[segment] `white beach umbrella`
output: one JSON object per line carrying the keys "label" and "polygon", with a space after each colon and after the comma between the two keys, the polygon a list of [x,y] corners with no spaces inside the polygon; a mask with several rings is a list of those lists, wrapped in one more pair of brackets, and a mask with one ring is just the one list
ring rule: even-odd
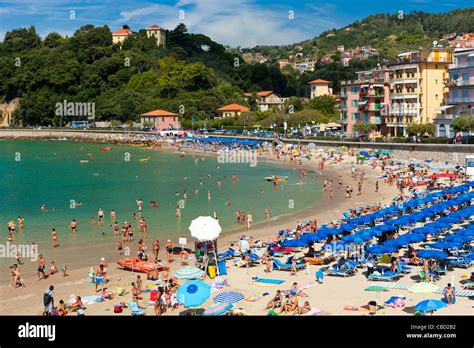
{"label": "white beach umbrella", "polygon": [[192,221],[189,227],[190,232],[191,230],[191,235],[200,241],[213,241],[218,237],[222,230],[217,220],[210,216],[200,216]]}

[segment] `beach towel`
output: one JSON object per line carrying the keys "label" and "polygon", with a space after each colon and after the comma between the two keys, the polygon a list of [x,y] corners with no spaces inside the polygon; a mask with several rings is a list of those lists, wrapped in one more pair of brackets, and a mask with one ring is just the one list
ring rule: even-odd
{"label": "beach towel", "polygon": [[88,296],[82,297],[82,301],[84,305],[91,305],[96,303],[104,301],[102,300],[104,299],[100,296],[92,295],[93,296]]}
{"label": "beach towel", "polygon": [[261,278],[257,280],[256,279],[256,283],[260,283],[269,284],[275,285],[280,284],[284,282],[284,280],[274,279],[265,278]]}
{"label": "beach towel", "polygon": [[251,296],[246,298],[245,301],[254,302],[258,301],[259,300],[265,296],[261,293],[257,293]]}

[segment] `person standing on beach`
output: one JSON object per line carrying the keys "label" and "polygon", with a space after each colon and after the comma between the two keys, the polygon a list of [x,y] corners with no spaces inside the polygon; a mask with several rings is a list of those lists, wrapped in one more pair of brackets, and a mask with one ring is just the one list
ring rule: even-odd
{"label": "person standing on beach", "polygon": [[356,195],[361,195],[362,189],[362,179],[358,181],[358,194]]}
{"label": "person standing on beach", "polygon": [[241,222],[242,224],[245,223],[246,219],[245,221],[245,212],[246,211],[242,210],[241,215]]}
{"label": "person standing on beach", "polygon": [[112,221],[116,221],[116,213],[114,209],[112,209],[110,213],[110,216]]}
{"label": "person standing on beach", "polygon": [[42,254],[39,255],[38,266],[37,274],[38,276],[38,280],[44,279],[46,278],[45,273],[45,261]]}
{"label": "person standing on beach", "polygon": [[379,188],[379,181],[376,181],[375,186],[375,192],[378,192]]}
{"label": "person standing on beach", "polygon": [[159,259],[159,255],[160,247],[159,239],[157,238],[153,241],[152,246],[155,261],[156,263]]}
{"label": "person standing on beach", "polygon": [[343,180],[342,182],[342,177],[339,177],[338,180],[338,187],[339,189],[342,188]]}
{"label": "person standing on beach", "polygon": [[95,278],[96,280],[95,284],[95,289],[96,293],[98,290],[98,286],[101,285],[101,289],[103,293],[104,289],[104,285],[103,268],[104,268],[103,264],[100,264],[98,268],[96,269]]}
{"label": "person standing on beach", "polygon": [[140,199],[136,200],[136,202],[138,209],[139,213],[141,213],[142,209],[143,201],[140,197]]}
{"label": "person standing on beach", "polygon": [[171,241],[172,240],[167,240],[167,244],[165,246],[168,256],[168,263],[172,263],[173,261],[173,250],[174,246]]}
{"label": "person standing on beach", "polygon": [[251,212],[248,212],[247,217],[247,229],[251,229],[250,228],[253,222],[253,218]]}
{"label": "person standing on beach", "polygon": [[59,246],[57,239],[57,232],[54,227],[51,233],[52,245],[53,249],[54,248]]}
{"label": "person standing on beach", "polygon": [[241,211],[237,210],[236,211],[234,214],[234,215],[236,219],[236,223],[240,223],[240,212]]}
{"label": "person standing on beach", "polygon": [[52,311],[53,311],[54,305],[54,287],[52,284],[45,292],[43,298],[44,309],[43,314],[45,316],[49,316]]}
{"label": "person standing on beach", "polygon": [[264,213],[265,211],[266,222],[268,223],[270,219],[270,212],[268,207],[266,207]]}

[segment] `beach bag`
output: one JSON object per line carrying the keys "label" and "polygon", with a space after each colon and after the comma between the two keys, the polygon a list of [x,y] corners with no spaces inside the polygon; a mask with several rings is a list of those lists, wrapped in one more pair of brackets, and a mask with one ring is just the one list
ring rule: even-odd
{"label": "beach bag", "polygon": [[84,309],[80,308],[78,308],[77,311],[77,315],[80,316],[84,316]]}
{"label": "beach bag", "polygon": [[119,304],[115,305],[114,306],[114,313],[121,313],[123,310],[121,305]]}

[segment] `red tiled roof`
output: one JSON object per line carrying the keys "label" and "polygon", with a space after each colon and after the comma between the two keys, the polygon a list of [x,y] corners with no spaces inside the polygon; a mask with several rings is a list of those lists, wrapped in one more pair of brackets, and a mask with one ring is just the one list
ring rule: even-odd
{"label": "red tiled roof", "polygon": [[234,103],[227,105],[217,109],[217,111],[232,111],[249,112],[250,110],[250,109],[244,106]]}
{"label": "red tiled roof", "polygon": [[126,35],[131,33],[133,31],[130,29],[126,29],[122,28],[112,33],[114,35]]}
{"label": "red tiled roof", "polygon": [[330,84],[330,81],[325,80],[321,79],[315,79],[317,80],[310,81],[309,84]]}
{"label": "red tiled roof", "polygon": [[158,25],[154,24],[149,27],[146,29],[161,29]]}
{"label": "red tiled roof", "polygon": [[[273,93],[273,91],[259,91],[261,92],[257,92],[256,95],[261,97],[265,97]],[[253,94],[251,93],[244,93],[244,96],[250,96]]]}
{"label": "red tiled roof", "polygon": [[141,116],[156,117],[170,117],[177,116],[179,115],[165,110],[157,109],[143,114],[141,114]]}

